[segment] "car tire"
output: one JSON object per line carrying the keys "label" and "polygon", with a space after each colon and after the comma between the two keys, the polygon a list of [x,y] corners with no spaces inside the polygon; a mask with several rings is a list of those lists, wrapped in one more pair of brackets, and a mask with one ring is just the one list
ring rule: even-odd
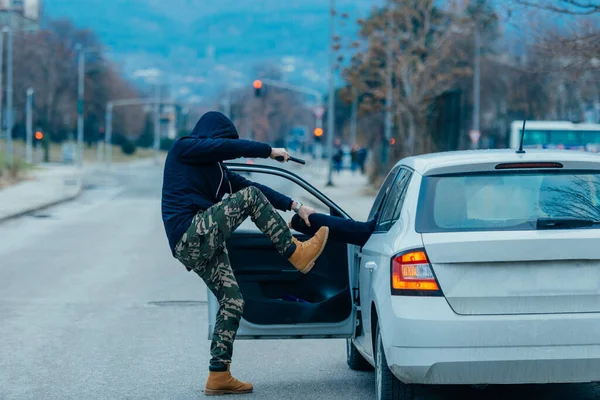
{"label": "car tire", "polygon": [[356,348],[351,339],[346,339],[346,347],[347,363],[350,369],[358,371],[369,371],[374,369],[369,363],[360,353]]}
{"label": "car tire", "polygon": [[376,365],[375,369],[376,396],[376,400],[414,400],[414,390],[413,386],[402,382],[395,377],[388,366],[383,346],[379,327],[377,327],[376,336],[376,342],[375,359]]}

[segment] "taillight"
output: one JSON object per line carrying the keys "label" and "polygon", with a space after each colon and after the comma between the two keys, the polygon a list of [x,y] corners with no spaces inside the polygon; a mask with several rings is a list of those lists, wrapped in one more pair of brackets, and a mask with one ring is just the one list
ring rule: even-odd
{"label": "taillight", "polygon": [[419,295],[432,296],[441,296],[442,294],[436,278],[427,256],[424,250],[414,250],[397,255],[392,261],[391,286],[392,294],[415,296]]}

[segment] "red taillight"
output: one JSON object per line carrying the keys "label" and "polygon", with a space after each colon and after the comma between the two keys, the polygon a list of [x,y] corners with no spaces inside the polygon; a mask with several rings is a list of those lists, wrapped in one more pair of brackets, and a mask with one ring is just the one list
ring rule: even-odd
{"label": "red taillight", "polygon": [[563,165],[561,163],[551,162],[524,162],[522,163],[505,163],[496,165],[495,169],[499,170],[502,169],[542,169],[563,168]]}
{"label": "red taillight", "polygon": [[391,284],[392,294],[409,295],[441,295],[441,291],[426,254],[424,250],[414,250],[396,256],[392,261],[392,265]]}

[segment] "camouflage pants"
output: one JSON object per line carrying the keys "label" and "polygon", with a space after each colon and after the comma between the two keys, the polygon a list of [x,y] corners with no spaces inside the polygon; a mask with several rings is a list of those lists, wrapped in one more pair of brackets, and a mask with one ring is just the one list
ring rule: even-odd
{"label": "camouflage pants", "polygon": [[215,371],[223,371],[231,361],[234,341],[243,311],[244,301],[230,263],[226,246],[226,241],[240,224],[249,217],[263,233],[267,234],[279,252],[287,256],[292,248],[292,236],[284,220],[268,201],[261,191],[254,187],[249,187],[239,191],[203,212],[197,213],[186,233],[175,247],[175,256],[184,266],[195,271],[204,281],[219,302],[219,309],[212,338],[210,370]]}

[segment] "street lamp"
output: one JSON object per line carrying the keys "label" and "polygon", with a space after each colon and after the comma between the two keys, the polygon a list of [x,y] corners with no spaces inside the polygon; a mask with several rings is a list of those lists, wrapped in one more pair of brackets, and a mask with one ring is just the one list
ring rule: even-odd
{"label": "street lamp", "polygon": [[82,167],[83,161],[84,122],[84,109],[85,75],[85,57],[87,53],[100,52],[104,49],[96,48],[84,48],[81,44],[77,44],[75,48],[78,53],[78,89],[77,112],[77,162],[79,167]]}
{"label": "street lamp", "polygon": [[386,45],[386,92],[385,105],[384,134],[384,138],[382,142],[383,149],[382,156],[382,167],[386,169],[389,158],[389,143],[392,135],[393,121],[392,109],[393,103],[393,55],[392,38],[394,30],[394,23],[392,7],[392,1],[389,0],[387,14],[388,35]]}
{"label": "street lamp", "polygon": [[83,151],[84,122],[84,85],[85,63],[85,51],[81,44],[77,44],[76,48],[78,52],[78,89],[77,112],[77,163],[79,167],[82,167]]}
{"label": "street lamp", "polygon": [[7,110],[6,114],[7,126],[7,161],[8,165],[12,165],[12,130],[14,122],[13,121],[13,47],[12,10],[9,10],[9,26],[4,28],[3,31],[7,33],[7,64],[6,68],[7,80]]}
{"label": "street lamp", "polygon": [[3,70],[4,38],[4,34],[8,28],[4,28],[0,33],[0,137],[2,136],[2,127],[3,105],[3,75],[1,72]]}
{"label": "street lamp", "polygon": [[160,149],[160,95],[161,97],[160,90],[160,86],[157,80],[155,87],[154,108],[154,143],[153,147],[154,153],[154,160],[158,165],[159,160],[158,156]]}
{"label": "street lamp", "polygon": [[333,144],[335,125],[335,96],[334,73],[333,75],[335,60],[335,56],[333,48],[334,44],[334,33],[335,22],[334,18],[335,12],[335,0],[330,0],[330,29],[329,52],[329,72],[328,76],[329,80],[328,123],[328,128],[327,143],[329,163],[328,180],[326,186],[333,186],[332,178],[333,170]]}
{"label": "street lamp", "polygon": [[33,138],[32,115],[33,101],[34,89],[30,88],[26,90],[26,106],[26,162],[30,164],[33,162],[33,143],[32,145]]}

